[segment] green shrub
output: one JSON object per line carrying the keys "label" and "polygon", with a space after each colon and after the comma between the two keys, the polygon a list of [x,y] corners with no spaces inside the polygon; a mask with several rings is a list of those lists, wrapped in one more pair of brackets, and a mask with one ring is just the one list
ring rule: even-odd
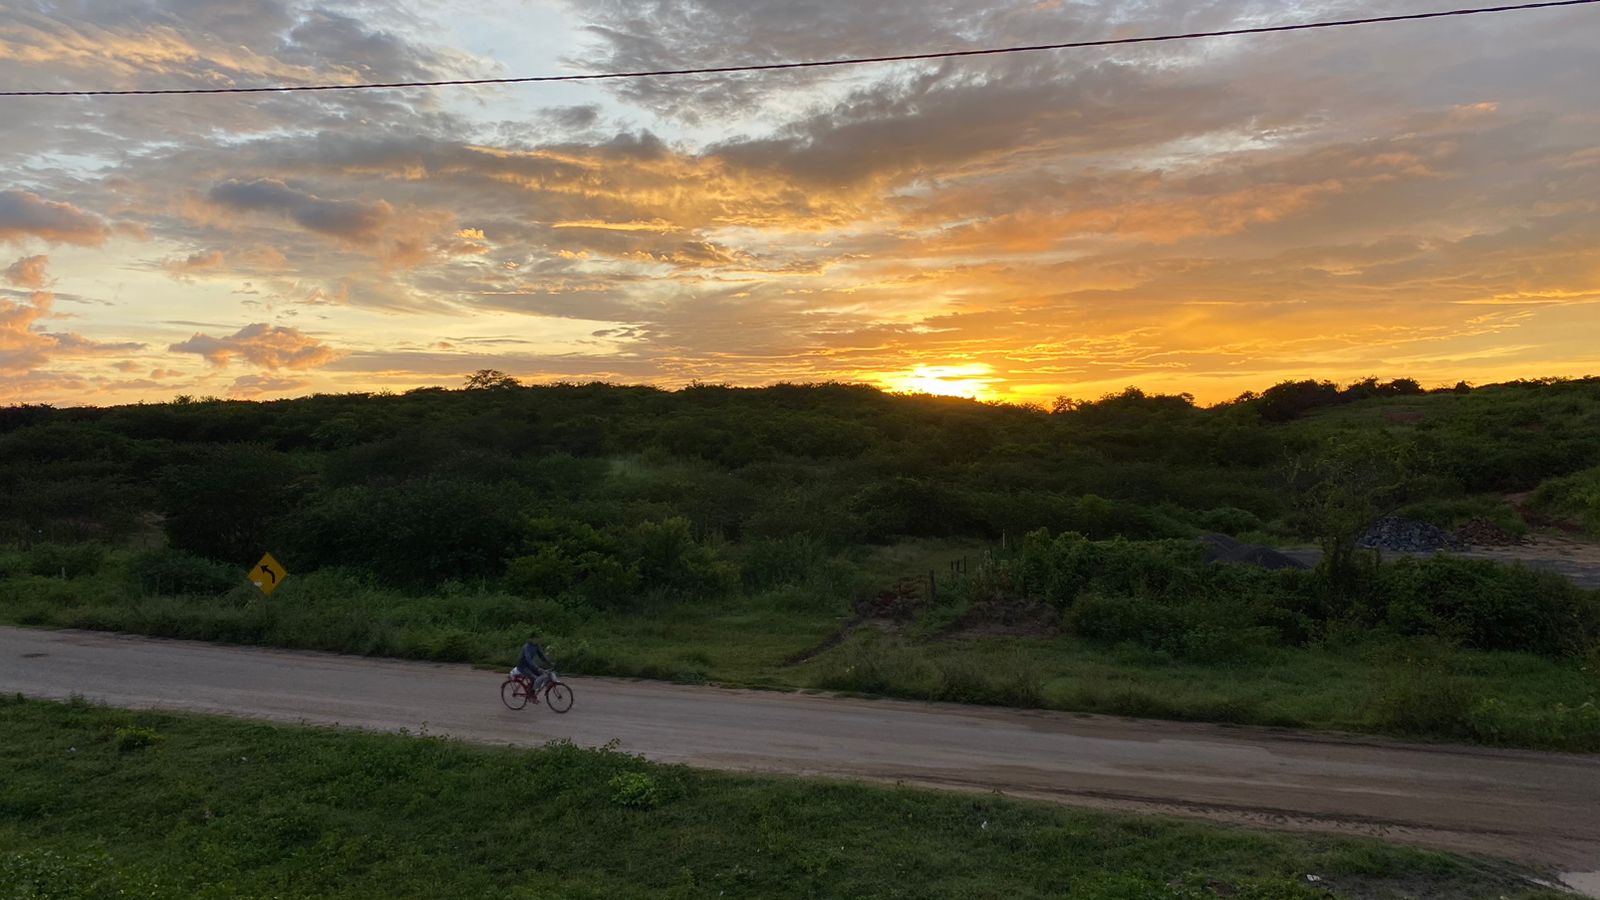
{"label": "green shrub", "polygon": [[818,567],[826,561],[828,556],[825,544],[818,538],[807,535],[794,535],[789,537],[757,539],[745,543],[740,549],[740,570],[742,583],[747,590],[757,591],[776,586],[796,584],[806,581]]}
{"label": "green shrub", "polygon": [[1195,601],[1184,603],[1165,603],[1153,598],[1086,594],[1070,609],[1065,621],[1069,630],[1083,637],[1107,644],[1130,643],[1196,662],[1217,663],[1239,663],[1252,659],[1262,648],[1276,642],[1277,635],[1272,627],[1255,623],[1258,615],[1236,603]]}
{"label": "green shrub", "polygon": [[1035,708],[1043,706],[1045,678],[1038,664],[1021,654],[1013,653],[994,658],[985,658],[967,653],[953,653],[939,657],[936,663],[940,681],[934,695],[935,699],[952,702]]}
{"label": "green shrub", "polygon": [[824,689],[872,694],[911,696],[930,696],[939,680],[939,672],[923,653],[899,641],[876,634],[868,634],[850,641],[826,657],[813,684]]}
{"label": "green shrub", "polygon": [[164,737],[152,728],[135,726],[118,727],[114,733],[114,745],[119,753],[128,753],[155,746],[163,741]]}
{"label": "green shrub", "polygon": [[1600,535],[1600,465],[1568,476],[1548,480],[1540,485],[1529,499],[1529,506],[1549,516],[1567,518],[1575,521],[1591,534]]}
{"label": "green shrub", "polygon": [[177,549],[164,548],[136,553],[128,562],[128,575],[133,585],[145,595],[211,595],[223,593],[243,582],[245,573],[242,568],[206,559]]}
{"label": "green shrub", "polygon": [[1435,635],[1479,649],[1526,651],[1550,656],[1583,654],[1600,636],[1600,595],[1578,587],[1561,575],[1486,561],[1461,559],[1440,555],[1423,559],[1403,558],[1380,569],[1374,598],[1383,608],[1365,612],[1370,619],[1404,635]]}
{"label": "green shrub", "polygon": [[512,591],[528,597],[558,597],[575,596],[599,608],[610,608],[631,604],[635,599],[642,584],[637,568],[612,555],[596,551],[585,551],[573,556],[565,556],[559,547],[545,546],[532,554],[511,559],[507,567],[506,585]]}
{"label": "green shrub", "polygon": [[662,801],[662,793],[655,778],[648,774],[640,772],[622,772],[609,779],[608,786],[611,792],[611,801],[614,805],[626,808],[646,810],[656,808]]}
{"label": "green shrub", "polygon": [[1439,499],[1416,502],[1396,510],[1394,515],[1427,522],[1448,529],[1454,529],[1474,519],[1486,520],[1512,536],[1519,537],[1527,533],[1528,527],[1521,515],[1508,504],[1496,498],[1480,497]]}
{"label": "green shrub", "polygon": [[1013,558],[980,569],[972,584],[985,596],[1006,596],[1043,601],[1062,610],[1068,630],[1101,643],[1130,643],[1198,661],[1222,662],[1247,658],[1259,648],[1280,642],[1303,644],[1346,625],[1407,636],[1432,636],[1477,649],[1523,651],[1549,656],[1580,655],[1600,640],[1600,592],[1586,590],[1555,573],[1441,555],[1425,558],[1403,557],[1387,565],[1358,567],[1350,580],[1335,584],[1324,571],[1270,571],[1250,566],[1205,562],[1197,545],[1189,542],[1090,541],[1077,534],[1050,535],[1043,531],[1027,534]]}
{"label": "green shrub", "polygon": [[1027,534],[1022,543],[1013,566],[1018,590],[1063,609],[1070,607],[1083,592],[1093,590],[1103,593],[1186,598],[1204,595],[1207,582],[1229,576],[1206,563],[1197,544],[1185,541],[1134,542],[1122,540],[1092,541],[1077,533],[1065,533],[1055,537],[1042,530]]}
{"label": "green shrub", "polygon": [[506,585],[522,595],[552,597],[574,594],[600,608],[629,604],[641,593],[682,599],[722,597],[733,590],[738,572],[715,549],[695,540],[686,518],[675,517],[600,530],[578,522],[548,518],[532,519],[525,528],[531,553],[512,558],[507,565]]}
{"label": "green shrub", "polygon": [[737,576],[735,567],[721,558],[714,549],[695,540],[688,520],[682,517],[674,517],[658,522],[643,522],[620,531],[618,541],[623,556],[637,572],[643,590],[681,598],[707,598],[724,596],[733,589]]}
{"label": "green shrub", "polygon": [[1479,702],[1464,680],[1450,672],[1441,651],[1424,646],[1411,652],[1415,655],[1395,661],[1386,673],[1373,702],[1372,720],[1379,730],[1405,735],[1467,738],[1473,735],[1472,713]]}
{"label": "green shrub", "polygon": [[170,888],[159,880],[148,876],[132,865],[117,862],[104,852],[67,854],[45,849],[0,853],[0,900],[83,900],[107,897],[159,897],[171,895]]}
{"label": "green shrub", "polygon": [[163,525],[171,545],[180,550],[241,565],[251,564],[267,548],[272,527],[289,511],[296,509],[306,492],[299,460],[262,444],[201,444],[186,447],[176,461],[163,468],[160,479]]}
{"label": "green shrub", "polygon": [[1261,519],[1253,512],[1235,507],[1222,507],[1205,511],[1195,517],[1195,523],[1204,530],[1237,536],[1243,534],[1262,530],[1265,526]]}
{"label": "green shrub", "polygon": [[284,560],[291,570],[329,565],[361,567],[388,584],[431,587],[450,579],[464,580],[499,577],[522,537],[521,505],[526,492],[515,484],[485,484],[463,479],[426,478],[395,485],[350,487],[329,492],[296,511],[278,526],[279,544],[288,548]]}
{"label": "green shrub", "polygon": [[45,543],[33,545],[26,551],[27,569],[33,575],[77,578],[98,572],[105,558],[105,548],[96,543],[60,544]]}

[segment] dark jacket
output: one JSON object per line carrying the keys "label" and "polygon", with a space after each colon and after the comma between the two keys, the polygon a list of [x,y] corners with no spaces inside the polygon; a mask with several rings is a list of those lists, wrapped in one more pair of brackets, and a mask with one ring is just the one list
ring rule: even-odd
{"label": "dark jacket", "polygon": [[517,667],[520,670],[529,675],[536,676],[554,667],[544,653],[541,647],[530,640],[524,644]]}

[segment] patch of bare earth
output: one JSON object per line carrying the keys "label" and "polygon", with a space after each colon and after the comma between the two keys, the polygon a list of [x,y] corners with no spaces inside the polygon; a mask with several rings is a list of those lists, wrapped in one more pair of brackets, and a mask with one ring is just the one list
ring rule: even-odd
{"label": "patch of bare earth", "polygon": [[855,602],[852,616],[834,633],[812,647],[788,657],[780,664],[787,667],[804,664],[839,646],[855,632],[862,629],[874,629],[888,633],[896,633],[902,630],[926,604],[920,580],[903,579],[891,587]]}
{"label": "patch of bare earth", "polygon": [[1042,603],[995,598],[990,601],[974,604],[968,612],[950,628],[938,635],[942,639],[967,639],[1000,637],[1021,638],[1050,638],[1060,634],[1060,618],[1056,611]]}

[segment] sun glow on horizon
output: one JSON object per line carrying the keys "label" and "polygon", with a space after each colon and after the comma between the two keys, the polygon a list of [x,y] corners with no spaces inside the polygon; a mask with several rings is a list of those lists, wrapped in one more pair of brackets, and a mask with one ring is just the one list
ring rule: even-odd
{"label": "sun glow on horizon", "polygon": [[919,365],[909,372],[888,375],[879,380],[891,392],[968,398],[982,400],[994,398],[996,392],[991,387],[1001,379],[993,377],[993,368],[986,364],[975,363],[960,365]]}

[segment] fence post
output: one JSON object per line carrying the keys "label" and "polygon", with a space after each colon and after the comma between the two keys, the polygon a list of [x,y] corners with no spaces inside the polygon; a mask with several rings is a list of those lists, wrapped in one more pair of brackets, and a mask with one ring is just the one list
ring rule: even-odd
{"label": "fence post", "polygon": [[937,591],[936,574],[934,570],[930,569],[929,576],[929,588],[930,604],[937,605]]}

